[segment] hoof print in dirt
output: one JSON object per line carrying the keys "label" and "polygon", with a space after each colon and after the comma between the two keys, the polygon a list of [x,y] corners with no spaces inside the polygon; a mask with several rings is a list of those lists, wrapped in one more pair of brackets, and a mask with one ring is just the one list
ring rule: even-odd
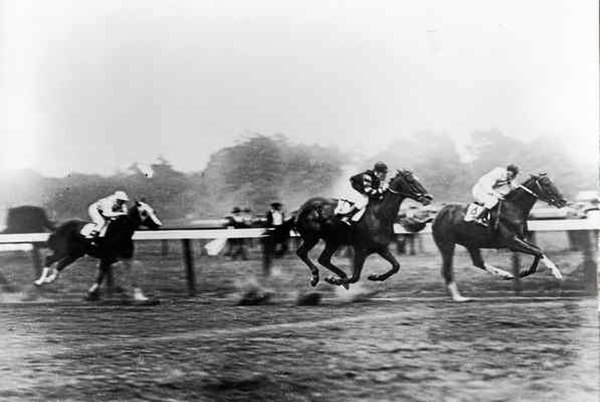
{"label": "hoof print in dirt", "polygon": [[309,292],[311,293],[303,294],[299,295],[297,299],[296,304],[299,306],[312,306],[320,304],[322,297],[321,293],[315,292]]}
{"label": "hoof print in dirt", "polygon": [[260,305],[269,303],[270,300],[273,294],[270,292],[261,291],[253,289],[245,293],[240,299],[237,303],[237,305]]}

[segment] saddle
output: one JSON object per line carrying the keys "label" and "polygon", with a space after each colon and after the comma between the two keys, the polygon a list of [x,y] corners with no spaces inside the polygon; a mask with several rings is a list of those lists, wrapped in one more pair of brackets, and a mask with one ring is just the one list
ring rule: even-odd
{"label": "saddle", "polygon": [[[476,218],[482,209],[484,208],[483,205],[477,202],[473,202],[468,205],[465,213],[464,220],[466,222],[472,222],[476,221]],[[481,218],[487,221],[489,217],[490,216],[484,216],[486,217]]]}
{"label": "saddle", "polygon": [[[86,239],[90,239],[90,240],[95,238],[92,234],[96,225],[93,223],[88,223],[84,225],[80,231],[80,234]],[[96,237],[100,238],[105,236],[107,229],[109,225],[105,224],[100,231],[99,235]]]}
{"label": "saddle", "polygon": [[[476,202],[471,202],[467,207],[464,218],[464,222],[476,222],[480,211],[484,208],[483,204]],[[497,205],[490,210],[483,216],[479,217],[483,222],[490,225],[494,215],[493,212],[501,208],[502,201],[499,201]],[[499,221],[499,214],[496,214],[496,217],[493,223],[494,229],[496,229]]]}

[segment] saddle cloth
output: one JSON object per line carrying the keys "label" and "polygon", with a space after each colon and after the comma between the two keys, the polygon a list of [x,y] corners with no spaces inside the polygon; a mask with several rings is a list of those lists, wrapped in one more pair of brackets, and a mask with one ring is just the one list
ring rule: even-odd
{"label": "saddle cloth", "polygon": [[483,205],[477,204],[479,203],[471,202],[467,207],[467,209],[464,217],[464,221],[467,222],[471,222],[476,220],[476,217],[483,208]]}
{"label": "saddle cloth", "polygon": [[[80,233],[84,238],[89,239],[94,238],[91,234],[93,231],[96,225],[93,223],[86,223],[88,224],[84,225],[80,231]],[[100,231],[98,238],[99,237],[104,237],[105,234],[108,226],[109,225],[105,224]]]}
{"label": "saddle cloth", "polygon": [[344,215],[348,213],[353,210],[354,204],[354,203],[348,200],[340,198],[341,199],[337,199],[337,205],[335,209],[334,210],[334,215]]}

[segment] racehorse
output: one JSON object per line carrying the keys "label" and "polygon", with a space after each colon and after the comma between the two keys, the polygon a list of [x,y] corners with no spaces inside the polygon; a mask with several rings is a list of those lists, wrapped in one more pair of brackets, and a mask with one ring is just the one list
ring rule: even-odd
{"label": "racehorse", "polygon": [[562,275],[554,263],[547,258],[539,247],[527,241],[526,236],[526,224],[529,213],[535,203],[538,199],[560,208],[566,206],[566,201],[550,179],[543,173],[538,175],[532,175],[524,182],[514,189],[500,201],[496,208],[491,212],[490,225],[486,227],[472,221],[465,222],[466,206],[458,204],[447,205],[440,210],[432,225],[432,233],[436,244],[442,255],[442,274],[451,297],[455,301],[468,301],[469,299],[461,295],[454,280],[453,265],[453,256],[456,243],[464,246],[470,254],[473,264],[477,267],[504,279],[514,279],[513,275],[504,270],[496,268],[484,262],[480,252],[480,248],[493,248],[500,249],[507,248],[512,251],[519,252],[534,256],[534,260],[529,268],[518,273],[520,278],[535,273],[540,260],[548,267],[556,278],[562,279]]}
{"label": "racehorse", "polygon": [[[333,213],[339,201],[335,199],[318,197],[309,199],[302,205],[293,218],[278,227],[274,232],[273,236],[279,236],[283,233],[288,233],[293,228],[301,235],[302,243],[296,253],[311,270],[311,286],[316,286],[319,281],[319,268],[308,258],[308,253],[322,238],[325,242],[325,248],[318,259],[319,263],[338,276],[324,278],[328,283],[349,288],[349,284],[355,283],[359,280],[366,257],[373,253],[377,253],[392,265],[391,269],[384,273],[370,275],[368,279],[374,281],[384,281],[399,270],[400,265],[388,248],[389,243],[394,239],[393,224],[397,217],[400,205],[404,199],[411,198],[425,205],[429,204],[433,198],[411,172],[406,170],[399,171],[390,181],[387,189],[380,200],[371,200],[362,218],[350,228]],[[331,262],[332,256],[341,245],[349,245],[354,249],[352,277],[348,278],[345,272]]]}
{"label": "racehorse", "polygon": [[[162,224],[151,207],[144,202],[136,201],[128,211],[126,215],[121,215],[111,221],[108,226],[104,237],[97,238],[95,243],[90,239],[81,234],[83,228],[91,223],[81,220],[70,220],[59,225],[49,238],[47,244],[53,253],[46,257],[43,271],[39,279],[34,282],[38,286],[54,282],[65,268],[86,254],[99,259],[99,271],[96,281],[89,290],[88,299],[96,299],[99,294],[99,288],[110,265],[120,260],[129,266],[134,253],[134,244],[132,238],[135,230],[143,226],[149,229],[157,229]],[[141,300],[145,299],[139,287],[134,286],[134,298]],[[57,267],[51,268],[55,262]]]}

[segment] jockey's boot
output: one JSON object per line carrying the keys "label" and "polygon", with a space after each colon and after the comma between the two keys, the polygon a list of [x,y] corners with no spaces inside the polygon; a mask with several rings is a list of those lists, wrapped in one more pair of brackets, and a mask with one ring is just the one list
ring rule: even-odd
{"label": "jockey's boot", "polygon": [[350,211],[346,213],[341,217],[340,221],[346,225],[351,226],[355,222],[350,219],[360,210],[360,209],[354,206],[353,206],[351,211]]}
{"label": "jockey's boot", "polygon": [[485,221],[485,217],[486,217],[489,211],[489,209],[485,207],[483,207],[480,211],[475,218],[475,223],[476,223],[482,226],[487,227],[489,226],[487,222]]}
{"label": "jockey's boot", "polygon": [[100,232],[98,230],[94,230],[90,232],[90,234],[91,238],[90,243],[92,246],[97,246]]}

